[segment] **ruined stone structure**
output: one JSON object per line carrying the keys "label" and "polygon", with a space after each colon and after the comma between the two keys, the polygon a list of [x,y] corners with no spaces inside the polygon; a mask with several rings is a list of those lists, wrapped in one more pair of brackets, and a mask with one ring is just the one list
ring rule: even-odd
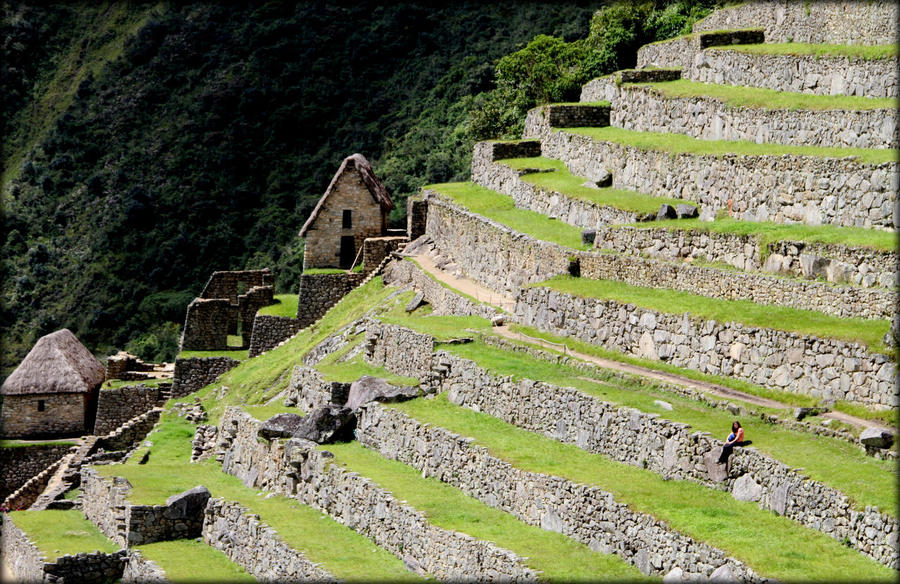
{"label": "ruined stone structure", "polygon": [[235,349],[247,349],[250,344],[253,322],[258,309],[273,303],[274,281],[272,274],[268,269],[239,271],[218,271],[213,273],[200,296],[188,306],[180,344],[181,350],[228,350],[227,336],[241,334],[242,344]]}
{"label": "ruined stone structure", "polygon": [[68,329],[63,329],[40,338],[19,366],[5,381],[0,389],[3,400],[0,416],[0,436],[11,437],[69,435],[75,435],[87,432],[93,427],[99,388],[106,376],[105,368]]}

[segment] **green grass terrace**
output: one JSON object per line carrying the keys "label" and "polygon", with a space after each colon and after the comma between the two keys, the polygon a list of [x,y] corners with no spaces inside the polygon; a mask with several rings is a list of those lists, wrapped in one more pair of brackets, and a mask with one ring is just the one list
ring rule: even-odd
{"label": "green grass terrace", "polygon": [[620,463],[515,427],[483,413],[476,412],[451,404],[444,393],[433,399],[418,399],[390,406],[422,422],[473,438],[476,444],[486,447],[492,454],[523,470],[560,476],[575,482],[596,486],[613,494],[616,500],[636,511],[649,514],[663,521],[671,528],[721,549],[750,566],[758,574],[787,582],[806,580],[823,581],[846,581],[850,576],[857,581],[895,581],[897,573],[822,533],[799,525],[791,520],[759,508],[755,502],[739,502],[727,492],[715,490],[688,481],[668,480],[648,470]]}
{"label": "green grass terrace", "polygon": [[96,526],[84,517],[80,510],[65,510],[17,511],[10,513],[9,517],[35,544],[47,562],[54,562],[59,556],[98,551],[109,554],[118,551],[119,547],[100,532]]}
{"label": "green grass terrace", "polygon": [[274,296],[275,303],[261,308],[257,311],[257,315],[276,316],[281,317],[296,318],[299,298],[299,294],[282,294]]}
{"label": "green grass terrace", "polygon": [[775,110],[787,109],[794,110],[849,110],[896,109],[898,100],[891,98],[877,98],[835,95],[817,95],[778,91],[770,89],[696,82],[684,79],[670,81],[649,83],[624,83],[622,87],[646,86],[665,96],[677,98],[703,97],[714,98],[730,106]]}
{"label": "green grass terrace", "polygon": [[826,57],[843,57],[856,58],[864,60],[895,59],[900,55],[900,45],[853,45],[798,43],[766,43],[709,47],[718,50],[728,50],[759,54],[774,55],[785,55]]}
{"label": "green grass terrace", "polygon": [[778,156],[787,155],[826,158],[838,158],[855,157],[862,163],[868,164],[897,163],[898,156],[895,150],[834,147],[781,145],[777,144],[762,144],[746,141],[705,140],[678,134],[633,131],[609,126],[611,127],[565,128],[558,131],[585,136],[597,141],[610,142],[645,150],[661,151],[673,154],[683,154],[720,157],[728,154],[752,156]]}
{"label": "green grass terrace", "polygon": [[521,179],[525,182],[547,190],[557,192],[570,197],[597,205],[633,212],[639,215],[655,215],[663,203],[673,205],[694,203],[681,199],[652,196],[635,191],[611,187],[595,188],[583,186],[588,179],[571,174],[563,161],[541,157],[523,158],[503,159],[496,162],[517,170],[553,171],[551,172],[533,172],[522,175]]}
{"label": "green grass terrace", "polygon": [[694,316],[722,322],[736,322],[747,326],[766,328],[863,344],[873,351],[885,353],[889,351],[883,342],[883,338],[890,328],[890,321],[886,319],[841,318],[814,311],[758,304],[749,301],[717,299],[681,291],[634,286],[616,281],[559,276],[530,286],[547,288],[580,297],[611,300],[665,313],[674,314],[689,313]]}

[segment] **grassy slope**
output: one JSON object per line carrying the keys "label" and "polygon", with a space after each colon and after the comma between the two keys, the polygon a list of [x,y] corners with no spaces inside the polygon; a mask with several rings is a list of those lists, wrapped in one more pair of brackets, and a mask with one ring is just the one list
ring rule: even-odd
{"label": "grassy slope", "polygon": [[896,573],[825,535],[758,507],[756,503],[737,501],[727,492],[713,490],[694,483],[664,479],[650,471],[612,461],[602,456],[588,453],[572,445],[565,445],[504,423],[488,415],[453,406],[443,394],[432,400],[419,399],[392,406],[420,420],[474,438],[477,444],[487,447],[493,454],[524,470],[558,475],[576,482],[595,485],[612,493],[618,502],[626,503],[634,510],[654,515],[674,529],[724,550],[752,567],[757,573],[784,581],[807,579],[844,581],[849,573],[859,580],[893,581]]}
{"label": "grassy slope", "polygon": [[638,228],[658,228],[672,230],[685,230],[742,235],[751,235],[758,238],[762,249],[769,243],[784,240],[843,245],[857,247],[865,247],[883,251],[895,251],[897,244],[897,236],[893,232],[855,227],[842,227],[831,225],[814,226],[798,224],[784,224],[769,222],[740,221],[732,218],[724,217],[708,222],[697,219],[688,219],[635,223],[630,226]]}
{"label": "grassy slope", "polygon": [[712,97],[734,107],[743,107],[773,110],[787,109],[794,110],[850,110],[895,109],[897,104],[896,99],[833,95],[817,95],[787,92],[761,88],[703,83],[682,79],[678,80],[652,83],[627,83],[623,86],[647,86],[664,95],[672,97]]}
{"label": "grassy slope", "polygon": [[719,322],[737,322],[747,326],[768,328],[865,344],[871,351],[886,352],[882,339],[891,326],[888,319],[874,320],[855,318],[839,318],[818,312],[779,306],[760,305],[749,301],[716,299],[681,291],[633,286],[621,282],[560,276],[535,285],[582,297],[608,299],[670,314],[680,314],[688,312],[693,316],[715,320]]}
{"label": "grassy slope", "polygon": [[274,297],[276,303],[268,306],[263,307],[257,311],[258,315],[278,316],[283,317],[296,318],[299,298],[299,294],[281,294]]}
{"label": "grassy slope", "polygon": [[95,525],[84,517],[80,510],[44,510],[42,511],[17,511],[9,514],[14,523],[31,538],[47,561],[53,561],[58,557],[64,555],[73,555],[84,552],[89,553],[95,551],[113,553],[120,548],[102,534]]}
{"label": "grassy slope", "polygon": [[[895,463],[866,456],[858,447],[845,441],[791,430],[779,425],[768,424],[757,418],[742,417],[742,423],[755,448],[793,467],[803,467],[810,477],[838,489],[853,499],[855,508],[862,510],[868,505],[878,505],[886,514],[897,515],[894,503],[898,499],[897,467]],[[605,401],[657,414],[663,418],[692,425],[694,429],[724,438],[735,416],[724,410],[711,408],[696,401],[637,383],[627,383],[613,377],[590,382],[582,371],[479,343],[443,347],[451,352],[471,360],[498,375],[532,379],[574,388]],[[662,408],[653,400],[663,400],[674,406],[671,412]]]}
{"label": "grassy slope", "polygon": [[573,175],[562,161],[541,157],[503,159],[498,162],[516,169],[551,169],[555,172],[539,172],[522,175],[523,181],[545,189],[558,192],[586,202],[641,214],[655,214],[663,203],[674,205],[691,202],[681,199],[657,197],[633,191],[609,187],[595,188],[582,186],[588,179]]}
{"label": "grassy slope", "polygon": [[327,445],[320,448],[333,452],[337,463],[372,480],[424,514],[432,524],[446,529],[465,533],[476,538],[493,542],[499,546],[513,551],[526,559],[527,565],[543,572],[543,577],[551,580],[584,581],[605,581],[644,580],[639,571],[616,556],[594,552],[587,547],[565,536],[522,523],[510,514],[488,506],[481,501],[465,495],[459,490],[432,477],[423,478],[420,472],[402,463],[387,459],[357,442]]}
{"label": "grassy slope", "polygon": [[873,149],[761,144],[745,141],[703,140],[679,134],[634,131],[613,127],[600,128],[565,128],[560,131],[587,136],[598,141],[607,141],[634,147],[643,150],[655,150],[678,154],[686,154],[719,157],[729,154],[753,156],[778,156],[787,155],[832,158],[857,157],[861,163],[878,164],[897,161],[897,153],[893,150],[881,150]]}
{"label": "grassy slope", "polygon": [[[193,464],[189,462],[194,425],[174,415],[166,415],[149,438],[153,444],[147,463],[142,465],[135,463],[141,457],[134,457],[128,464],[97,466],[96,470],[105,476],[125,476],[134,487],[128,501],[137,504],[162,504],[167,497],[200,484],[205,485],[214,496],[236,501],[259,515],[262,521],[273,527],[287,544],[305,553],[312,561],[321,562],[328,571],[340,578],[360,580],[374,573],[393,580],[406,580],[415,579],[404,567],[400,560],[350,529],[337,523],[324,514],[294,500],[283,496],[261,497],[258,490],[245,487],[238,478],[222,472],[220,466],[212,460]],[[277,408],[287,412],[291,408]]]}
{"label": "grassy slope", "polygon": [[583,249],[580,229],[550,218],[545,215],[528,210],[516,208],[511,198],[502,194],[471,183],[445,183],[423,187],[440,193],[450,198],[456,203],[478,214],[503,224],[515,230],[543,240],[552,242],[575,249]]}

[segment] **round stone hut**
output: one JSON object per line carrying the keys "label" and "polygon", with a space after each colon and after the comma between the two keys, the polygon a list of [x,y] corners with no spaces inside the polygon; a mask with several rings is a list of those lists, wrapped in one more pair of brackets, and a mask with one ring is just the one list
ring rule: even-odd
{"label": "round stone hut", "polygon": [[0,436],[9,438],[30,437],[43,437],[85,434],[93,427],[99,388],[105,378],[105,368],[76,337],[70,330],[63,329],[40,338],[22,362],[0,387],[2,402],[0,406]]}

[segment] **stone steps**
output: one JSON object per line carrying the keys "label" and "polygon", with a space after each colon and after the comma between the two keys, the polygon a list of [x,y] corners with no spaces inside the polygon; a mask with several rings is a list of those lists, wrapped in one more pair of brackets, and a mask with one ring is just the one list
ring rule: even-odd
{"label": "stone steps", "polygon": [[613,187],[638,191],[660,197],[678,197],[692,201],[713,215],[720,210],[727,210],[731,216],[745,220],[787,223],[825,224],[885,229],[894,229],[900,220],[894,217],[897,186],[900,181],[900,165],[888,157],[882,162],[867,162],[857,157],[846,157],[839,151],[832,157],[795,154],[741,154],[730,141],[708,141],[685,137],[670,142],[668,135],[637,132],[615,128],[589,130],[552,128],[541,121],[540,110],[529,111],[525,139],[540,139],[543,156],[563,161],[572,173],[595,181],[611,173]]}
{"label": "stone steps", "polygon": [[898,58],[864,59],[859,57],[824,55],[763,54],[740,48],[718,47],[700,48],[695,37],[689,36],[645,45],[638,50],[637,67],[678,67],[682,69],[682,77],[693,81],[760,88],[817,95],[842,95],[883,98],[898,97]]}
{"label": "stone steps", "polygon": [[792,108],[773,109],[732,105],[722,98],[706,94],[710,92],[709,84],[698,84],[692,88],[698,95],[687,97],[668,96],[666,83],[639,85],[617,83],[611,75],[591,81],[582,87],[582,101],[608,100],[612,103],[610,122],[613,126],[638,131],[677,133],[708,140],[742,140],[760,143],[813,146],[865,148],[898,148],[897,116],[895,104],[877,109],[814,109]]}

